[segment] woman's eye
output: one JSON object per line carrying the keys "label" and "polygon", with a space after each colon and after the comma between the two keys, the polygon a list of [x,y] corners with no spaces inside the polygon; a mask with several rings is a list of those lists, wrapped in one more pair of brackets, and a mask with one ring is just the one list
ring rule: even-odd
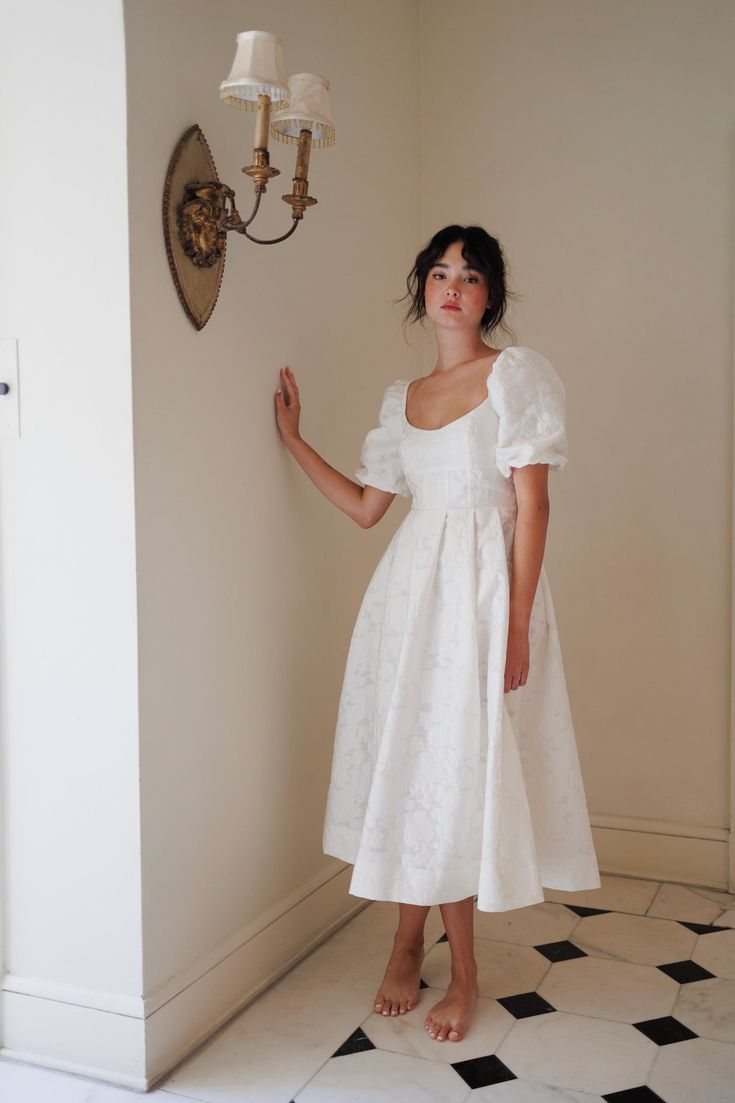
{"label": "woman's eye", "polygon": [[[444,279],[444,273],[439,272],[431,274],[434,279]],[[467,277],[466,279],[470,281],[475,283],[479,282],[478,277]]]}

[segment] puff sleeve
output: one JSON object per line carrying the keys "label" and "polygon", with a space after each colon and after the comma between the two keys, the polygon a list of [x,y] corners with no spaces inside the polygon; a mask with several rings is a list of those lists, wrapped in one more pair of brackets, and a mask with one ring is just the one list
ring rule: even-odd
{"label": "puff sleeve", "polygon": [[518,346],[509,349],[497,362],[488,379],[488,390],[499,420],[498,436],[496,448],[496,466],[505,477],[511,476],[511,468],[548,462],[550,470],[562,470],[567,462],[566,412],[565,389],[561,379],[548,359],[534,350]]}
{"label": "puff sleeve", "polygon": [[360,458],[360,466],[355,473],[356,480],[364,486],[368,484],[382,490],[408,497],[410,493],[403,471],[398,448],[403,428],[403,380],[396,380],[385,389],[379,413],[378,425],[370,430],[364,440]]}

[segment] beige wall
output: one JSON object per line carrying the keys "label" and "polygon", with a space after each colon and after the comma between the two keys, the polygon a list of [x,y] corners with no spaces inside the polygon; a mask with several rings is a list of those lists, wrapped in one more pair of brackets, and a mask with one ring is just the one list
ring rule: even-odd
{"label": "beige wall", "polygon": [[[141,677],[140,690],[145,986],[149,992],[238,931],[253,933],[345,867],[321,852],[321,833],[339,691],[349,636],[366,581],[401,507],[381,527],[367,533],[334,509],[308,481],[279,441],[272,400],[281,364],[290,364],[300,385],[303,434],[329,462],[350,475],[358,465],[360,441],[376,416],[380,393],[393,377],[416,373],[417,355],[400,337],[400,312],[389,300],[399,294],[418,238],[418,6],[412,3],[311,2],[221,2],[207,6],[206,24],[199,1],[125,3],[128,73],[132,319]],[[286,72],[321,71],[331,80],[337,143],[330,149],[311,153],[310,186],[319,201],[287,243],[265,247],[231,235],[223,284],[214,315],[199,334],[185,317],[169,274],[160,225],[160,195],[169,158],[180,133],[197,121],[207,137],[221,178],[235,188],[241,215],[249,214],[253,185],[239,170],[251,160],[254,115],[220,105],[217,88],[232,64],[236,32],[253,26],[283,35]],[[283,174],[269,185],[252,233],[273,237],[290,227],[290,210],[279,197],[290,188],[296,147],[272,142],[271,161]]]}
{"label": "beige wall", "polygon": [[[7,19],[9,49],[0,76],[6,170],[0,179],[5,265],[0,273],[0,334],[20,342],[21,438],[3,440],[0,470],[2,613],[2,1054],[145,1089],[346,915],[350,868],[321,854],[321,833],[338,698],[350,634],[368,577],[408,505],[398,499],[381,525],[365,533],[327,503],[281,446],[272,410],[279,365],[292,364],[302,392],[304,436],[336,467],[351,476],[386,382],[433,366],[430,342],[403,343],[397,298],[418,246],[447,221],[480,221],[504,243],[521,300],[510,312],[517,339],[549,355],[567,384],[571,465],[552,482],[553,512],[547,555],[595,835],[603,869],[724,885],[727,859],[732,456],[732,220],[735,9],[728,3],[467,0],[449,9],[434,0],[323,0],[195,3],[191,0],[73,0],[64,7],[45,0]],[[312,154],[311,186],[320,201],[288,243],[268,248],[233,239],[219,302],[209,326],[197,334],[182,312],[166,263],[159,204],[169,155],[184,128],[198,121],[244,213],[250,186],[239,170],[251,157],[253,115],[220,106],[216,88],[231,66],[236,31],[253,26],[283,34],[287,71],[321,70],[332,82],[338,145]],[[266,235],[284,231],[294,149],[273,143],[273,161],[282,171],[254,228]],[[87,222],[81,251],[52,233],[55,178],[70,182]]]}
{"label": "beige wall", "polygon": [[[479,221],[500,238],[511,262],[512,286],[524,295],[509,316],[519,341],[549,354],[567,383],[572,464],[552,481],[553,517],[547,553],[595,835],[603,869],[723,883],[727,857],[728,674],[731,301],[729,219],[732,15],[713,3],[700,20],[687,4],[489,3],[331,3],[211,5],[205,28],[194,2],[127,0],[126,12],[138,572],[140,620],[144,959],[149,993],[214,948],[242,943],[326,884],[343,866],[321,854],[321,831],[338,696],[350,631],[369,574],[406,506],[397,501],[384,523],[366,535],[320,496],[281,447],[271,404],[279,364],[291,363],[302,390],[304,435],[333,465],[351,475],[383,386],[394,377],[432,368],[430,342],[404,343],[395,306],[417,246],[446,221]],[[235,186],[242,211],[249,193],[239,169],[249,160],[253,116],[221,107],[215,91],[231,60],[235,30],[262,26],[284,35],[287,71],[320,70],[331,78],[338,144],[312,156],[311,183],[320,201],[286,245],[267,247],[231,240],[224,283],[213,319],[198,335],[183,315],[165,264],[157,201],[171,148],[186,126],[198,121],[209,140],[221,178]],[[294,151],[274,142],[273,161],[284,173],[269,189],[259,230],[265,236],[287,228],[281,183],[289,180]]]}
{"label": "beige wall", "polygon": [[511,263],[512,286],[525,296],[509,313],[519,341],[549,355],[567,384],[570,463],[562,476],[552,476],[552,517],[546,553],[598,850],[605,866],[645,875],[726,876],[728,793],[731,478],[733,136],[735,8],[731,2],[555,0],[469,0],[457,6],[426,0],[422,4],[422,176],[424,236],[449,221],[478,221],[501,240]]}

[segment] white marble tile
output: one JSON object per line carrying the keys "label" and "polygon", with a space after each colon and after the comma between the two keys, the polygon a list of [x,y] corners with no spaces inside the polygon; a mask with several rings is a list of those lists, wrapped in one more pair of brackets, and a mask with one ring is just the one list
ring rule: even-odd
{"label": "white marble tile", "polygon": [[716,933],[700,935],[697,939],[696,945],[691,955],[693,960],[711,972],[716,976],[735,980],[735,928]]}
{"label": "white marble tile", "polygon": [[735,1043],[735,980],[716,978],[681,985],[681,991],[671,1014],[700,1036],[716,1040]]}
{"label": "white marble tile", "polygon": [[651,903],[659,887],[661,882],[601,874],[601,888],[571,893],[558,890],[544,889],[544,895],[546,900],[637,914],[644,914]]}
{"label": "white marble tile", "polygon": [[735,1045],[703,1038],[697,1038],[663,1046],[657,1054],[647,1083],[649,1087],[668,1103],[732,1103],[734,1091],[735,1073]]}
{"label": "white marble tile", "polygon": [[727,927],[735,927],[735,909],[730,909],[720,914],[720,915],[715,921],[716,925]]}
{"label": "white marble tile", "polygon": [[[657,965],[680,961],[691,957],[698,937],[695,933],[675,921],[613,912],[606,914],[586,917],[581,920],[570,937],[570,941],[589,954],[642,964]],[[721,937],[717,934],[703,937]]]}
{"label": "white marble tile", "polygon": [[300,963],[206,1042],[159,1084],[160,1088],[210,1103],[286,1103],[301,1088],[352,1033],[371,1008],[373,989],[372,980],[336,979],[321,975],[317,983],[313,975],[301,969]]}
{"label": "white marble tile", "polygon": [[[173,1097],[157,1090],[145,1093],[104,1083],[93,1079],[47,1069],[0,1057],[0,1099],[5,1103],[132,1103],[139,1099],[153,1100],[157,1103],[174,1103]],[[185,1096],[179,1096],[180,1103],[189,1103]]]}
{"label": "white marble tile", "polygon": [[294,1098],[295,1103],[394,1103],[399,1100],[403,1103],[462,1103],[471,1096],[469,1087],[450,1066],[439,1061],[427,1061],[414,1057],[378,1050],[373,1050],[341,1056],[328,1061],[313,1078]]}
{"label": "white marble tile", "polygon": [[[551,963],[533,948],[515,944],[479,939],[474,942],[474,953],[478,968],[478,985],[481,996],[497,999],[501,997],[515,995],[535,990]],[[447,989],[451,979],[451,953],[448,943],[439,943],[426,956],[422,970],[422,978],[430,987]]]}
{"label": "white marble tile", "polygon": [[497,1055],[516,1075],[570,1089],[601,1095],[644,1084],[658,1047],[633,1026],[601,1019],[557,1012],[526,1018],[518,1021],[497,1050]]}
{"label": "white marble tile", "polygon": [[646,913],[648,916],[673,919],[706,924],[712,923],[715,918],[721,914],[722,909],[720,905],[682,885],[666,883],[661,886]]}
{"label": "white marble tile", "polygon": [[474,924],[475,937],[507,942],[512,942],[532,946],[566,939],[579,921],[579,916],[562,904],[551,902],[544,902],[532,906],[495,913],[476,912]]}
{"label": "white marble tile", "polygon": [[632,1023],[671,1014],[681,986],[663,972],[651,966],[592,957],[586,957],[553,963],[538,989],[538,994],[558,1010],[628,1023]]}
{"label": "white marble tile", "polygon": [[419,1002],[413,1010],[402,1016],[383,1016],[374,1012],[360,1026],[376,1047],[412,1056],[447,1062],[454,1062],[492,1054],[516,1021],[496,1000],[480,997],[474,1008],[469,1027],[461,1041],[454,1042],[449,1039],[441,1042],[431,1038],[424,1027],[426,1015],[432,1006],[446,995],[445,990],[430,988],[421,989]]}
{"label": "white marble tile", "polygon": [[600,1095],[574,1091],[547,1084],[516,1078],[516,1079],[474,1090],[471,1097],[471,1103],[605,1103]]}

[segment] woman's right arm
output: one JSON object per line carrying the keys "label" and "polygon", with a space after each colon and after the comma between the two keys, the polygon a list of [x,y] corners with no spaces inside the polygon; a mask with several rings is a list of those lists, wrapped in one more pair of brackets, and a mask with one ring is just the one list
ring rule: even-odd
{"label": "woman's right arm", "polygon": [[[300,406],[298,388],[290,368],[281,368],[282,387],[277,390],[275,396],[277,422],[282,441],[306,474],[323,495],[362,528],[370,528],[380,520],[396,495],[368,485],[363,487],[332,467],[300,436],[299,429]],[[284,397],[284,389],[288,401]]]}

